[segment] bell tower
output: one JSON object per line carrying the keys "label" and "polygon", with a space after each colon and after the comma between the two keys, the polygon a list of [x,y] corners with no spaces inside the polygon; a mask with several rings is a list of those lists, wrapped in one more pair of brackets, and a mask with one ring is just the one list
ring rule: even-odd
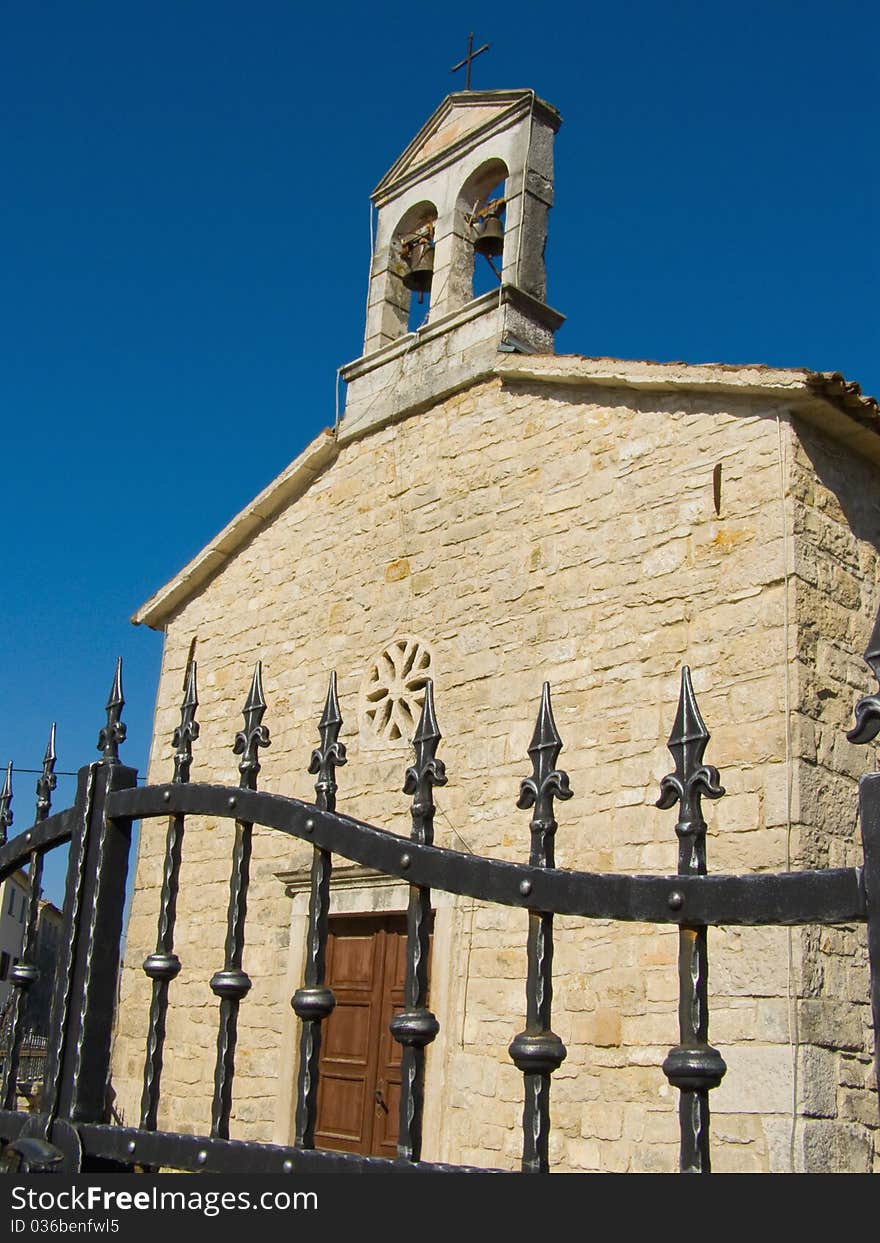
{"label": "bell tower", "polygon": [[491,373],[499,352],[552,353],[554,333],[564,318],[546,303],[545,244],[553,190],[553,138],[562,120],[557,110],[529,90],[464,91],[448,95],[370,196],[377,210],[363,355],[341,369],[348,388],[340,438],[355,434]]}

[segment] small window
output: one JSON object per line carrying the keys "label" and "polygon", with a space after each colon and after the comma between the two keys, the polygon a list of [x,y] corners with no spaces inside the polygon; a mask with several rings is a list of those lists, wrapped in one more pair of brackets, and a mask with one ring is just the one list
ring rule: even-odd
{"label": "small window", "polygon": [[8,974],[10,965],[10,954],[2,950],[0,953],[0,981],[4,981],[8,978]]}
{"label": "small window", "polygon": [[16,890],[14,884],[10,883],[9,888],[9,904],[7,913],[12,916],[14,916],[15,910],[15,900]]}

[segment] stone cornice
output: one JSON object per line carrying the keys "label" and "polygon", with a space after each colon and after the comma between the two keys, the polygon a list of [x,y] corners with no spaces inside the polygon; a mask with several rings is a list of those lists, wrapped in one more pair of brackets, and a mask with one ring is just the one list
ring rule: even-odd
{"label": "stone cornice", "polygon": [[369,355],[363,355],[339,368],[343,380],[348,383],[397,358],[407,355],[415,346],[430,342],[498,306],[500,302],[528,312],[553,331],[557,330],[565,320],[565,316],[514,285],[504,284],[497,290],[492,290],[474,299],[461,308],[408,333]]}
{"label": "stone cornice", "polygon": [[[357,863],[345,862],[334,865],[331,876],[331,889],[335,891],[344,891],[394,887],[405,884],[397,878],[388,876]],[[285,894],[289,899],[310,890],[311,866],[307,865],[295,869],[276,873],[276,878],[285,886]]]}

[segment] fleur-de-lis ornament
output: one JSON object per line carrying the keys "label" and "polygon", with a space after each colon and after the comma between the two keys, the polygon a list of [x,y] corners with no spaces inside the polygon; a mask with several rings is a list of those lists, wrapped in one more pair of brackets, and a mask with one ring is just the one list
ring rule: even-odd
{"label": "fleur-de-lis ornament", "polygon": [[125,703],[123,695],[121,673],[122,661],[120,656],[117,661],[114,679],[106,706],[107,722],[98,735],[97,749],[102,752],[104,763],[119,763],[119,745],[125,741],[127,730],[125,723],[121,719],[121,713]]}
{"label": "fleur-de-lis ornament", "polygon": [[51,807],[51,796],[57,785],[57,778],[54,771],[56,762],[55,745],[56,724],[52,723],[50,730],[47,746],[43,761],[42,771],[36,783],[36,819],[39,821],[47,818]]}
{"label": "fleur-de-lis ornament", "polygon": [[13,798],[12,787],[12,778],[13,764],[10,760],[6,769],[3,785],[0,791],[0,846],[5,845],[8,837],[8,829],[12,825],[14,817],[11,808],[11,803]]}
{"label": "fleur-de-lis ornament", "polygon": [[181,710],[180,724],[174,730],[172,742],[175,749],[173,783],[188,783],[193,756],[192,745],[199,735],[200,727],[195,718],[195,713],[199,703],[197,693],[196,679],[197,671],[196,662],[192,661],[189,667]]}
{"label": "fleur-de-lis ornament", "polygon": [[343,722],[340,711],[337,694],[337,681],[335,670],[331,675],[325,704],[319,725],[320,745],[312,751],[308,772],[317,776],[315,787],[318,800],[317,804],[322,810],[335,811],[335,796],[338,788],[335,778],[335,769],[347,763],[346,748],[344,743],[339,742],[339,733]]}
{"label": "fleur-de-lis ornament", "polygon": [[[868,744],[880,733],[880,692],[861,698],[855,706],[856,725],[847,734],[847,739],[854,744]],[[865,661],[880,685],[880,611],[877,617],[864,657]]]}
{"label": "fleur-de-lis ornament", "polygon": [[269,728],[261,723],[267,706],[263,697],[261,674],[261,662],[257,661],[249,694],[243,710],[244,722],[244,729],[236,734],[233,751],[242,757],[239,767],[241,788],[255,789],[257,776],[260,770],[259,748],[270,746]]}
{"label": "fleur-de-lis ornament", "polygon": [[679,802],[681,806],[676,832],[679,838],[679,872],[694,874],[705,871],[705,836],[707,826],[702,814],[701,801],[703,796],[714,800],[725,794],[717,768],[703,763],[703,758],[710,736],[700,713],[693,689],[689,666],[684,666],[682,670],[680,696],[676,716],[668,742],[668,748],[675,763],[675,771],[662,778],[660,796],[655,803],[658,808],[667,809]]}
{"label": "fleur-de-lis ornament", "polygon": [[555,766],[563,746],[552,712],[549,681],[543,685],[541,702],[533,736],[528,751],[533,764],[533,775],[522,780],[517,805],[521,809],[535,808],[531,822],[532,844],[530,861],[533,866],[553,867],[553,839],[557,826],[554,814],[554,798],[565,800],[572,797],[568,774]]}
{"label": "fleur-de-lis ornament", "polygon": [[413,840],[426,844],[432,844],[434,808],[432,793],[433,787],[446,785],[448,780],[444,762],[436,757],[437,748],[442,737],[436,719],[433,694],[433,681],[429,678],[425,684],[425,693],[420,717],[413,741],[416,762],[406,769],[403,792],[414,797],[411,806]]}

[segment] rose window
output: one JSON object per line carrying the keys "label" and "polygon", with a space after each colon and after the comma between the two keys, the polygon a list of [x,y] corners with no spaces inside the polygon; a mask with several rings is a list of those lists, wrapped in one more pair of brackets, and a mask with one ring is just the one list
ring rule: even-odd
{"label": "rose window", "polygon": [[412,637],[394,639],[370,664],[364,681],[362,698],[364,723],[377,740],[392,743],[411,740],[422,708],[427,680],[432,676],[432,655],[422,640]]}

